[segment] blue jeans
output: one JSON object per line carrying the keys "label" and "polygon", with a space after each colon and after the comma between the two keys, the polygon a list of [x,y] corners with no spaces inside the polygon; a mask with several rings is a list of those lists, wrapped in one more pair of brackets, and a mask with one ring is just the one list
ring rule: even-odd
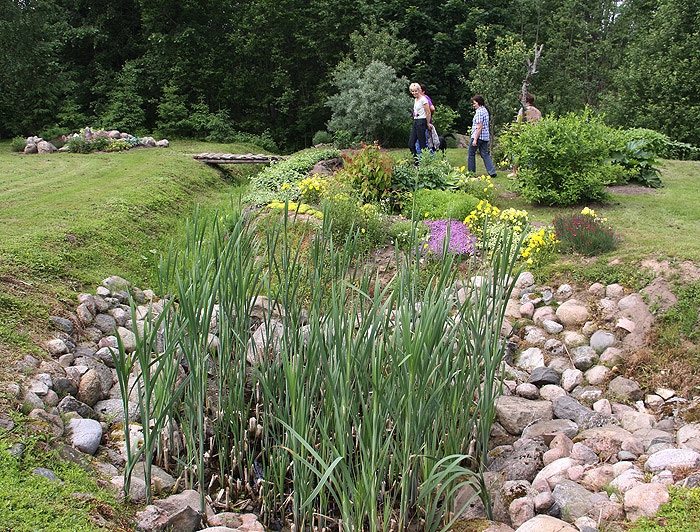
{"label": "blue jeans", "polygon": [[473,140],[470,139],[468,150],[467,168],[469,172],[474,173],[476,172],[476,163],[475,158],[477,149],[478,149],[486,170],[491,177],[496,177],[496,170],[488,150],[488,141],[481,140],[477,140],[477,146],[473,146]]}
{"label": "blue jeans", "polygon": [[409,148],[412,154],[415,156],[420,154],[422,150],[427,148],[427,121],[424,117],[423,119],[414,119],[409,141]]}

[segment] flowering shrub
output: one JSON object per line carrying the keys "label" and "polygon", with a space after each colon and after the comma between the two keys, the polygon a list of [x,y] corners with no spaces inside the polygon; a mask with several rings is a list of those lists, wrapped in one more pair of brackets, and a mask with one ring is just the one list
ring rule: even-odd
{"label": "flowering shrub", "polygon": [[416,223],[410,220],[404,219],[398,219],[391,224],[388,229],[388,236],[391,240],[391,244],[395,245],[399,249],[404,251],[415,250],[418,246],[417,242],[425,242],[430,234],[428,227],[422,223]]}
{"label": "flowering shrub", "polygon": [[562,252],[577,252],[589,256],[607,252],[617,248],[618,239],[614,234],[612,226],[608,223],[607,218],[599,218],[592,209],[585,207],[580,213],[561,215],[557,215],[554,219],[554,228],[557,238],[560,242],[560,248]]}
{"label": "flowering shrub", "polygon": [[526,263],[537,267],[549,262],[553,256],[557,253],[557,245],[559,242],[552,228],[548,227],[544,227],[532,232],[525,238],[523,249],[521,251],[521,256]]}
{"label": "flowering shrub", "polygon": [[273,164],[253,177],[246,195],[244,199],[258,205],[263,205],[275,200],[281,201],[286,200],[298,200],[300,192],[298,183],[304,179],[308,171],[319,161],[339,157],[340,151],[334,148],[324,149],[318,149],[312,148],[295,154],[288,158]]}
{"label": "flowering shrub", "polygon": [[297,212],[301,214],[307,214],[315,217],[322,220],[323,216],[322,213],[309,205],[304,203],[286,202],[273,201],[266,206],[270,209],[279,209],[283,210],[286,204],[289,212]]}
{"label": "flowering shrub", "polygon": [[122,151],[128,150],[132,148],[132,144],[125,139],[110,139],[107,145],[103,151],[111,152]]}
{"label": "flowering shrub", "polygon": [[457,181],[453,173],[453,168],[447,161],[436,155],[432,154],[426,152],[419,157],[419,163],[416,168],[414,159],[398,161],[393,168],[392,183],[392,188],[401,191],[415,191],[423,188],[444,190],[456,186]]}
{"label": "flowering shrub", "polygon": [[441,219],[437,220],[426,220],[423,222],[428,228],[430,232],[430,236],[425,244],[423,244],[423,249],[431,255],[441,256],[443,253],[443,247],[448,236],[448,227],[449,229],[449,238],[447,241],[447,252],[460,255],[469,254],[473,254],[476,246],[476,238],[471,234],[463,223],[456,220],[448,219]]}
{"label": "flowering shrub", "polygon": [[310,177],[305,178],[298,183],[299,192],[300,199],[310,203],[319,204],[325,193],[328,184],[326,179],[317,173]]}
{"label": "flowering shrub", "polygon": [[480,199],[490,202],[494,202],[498,194],[494,184],[491,181],[492,177],[487,175],[475,176],[470,176],[465,173],[465,166],[455,168],[452,175],[457,181],[457,185],[458,189]]}
{"label": "flowering shrub", "polygon": [[324,214],[329,217],[332,225],[331,229],[334,236],[339,239],[344,239],[352,232],[358,232],[360,238],[358,242],[360,251],[364,252],[383,243],[386,237],[386,232],[383,226],[383,217],[376,206],[364,203],[355,195],[341,190],[326,198],[324,202]]}

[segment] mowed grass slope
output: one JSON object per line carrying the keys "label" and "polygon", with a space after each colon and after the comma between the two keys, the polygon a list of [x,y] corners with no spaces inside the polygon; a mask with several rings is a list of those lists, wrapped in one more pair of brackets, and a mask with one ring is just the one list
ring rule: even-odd
{"label": "mowed grass slope", "polygon": [[47,328],[50,313],[70,310],[79,291],[90,290],[105,277],[114,274],[122,276],[144,288],[148,288],[157,255],[168,250],[172,238],[183,235],[185,220],[192,215],[196,205],[203,205],[205,209],[230,208],[232,198],[238,198],[245,175],[258,170],[259,166],[219,170],[192,159],[192,153],[207,151],[242,153],[261,150],[251,145],[217,145],[187,141],[174,142],[166,149],[143,149],[117,153],[26,155],[9,152],[9,142],[0,143],[0,367],[26,353],[42,353],[36,346],[38,339]]}

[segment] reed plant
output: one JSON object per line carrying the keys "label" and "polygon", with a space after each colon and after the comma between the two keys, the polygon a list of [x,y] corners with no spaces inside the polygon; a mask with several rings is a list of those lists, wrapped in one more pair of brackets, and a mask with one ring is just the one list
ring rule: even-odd
{"label": "reed plant", "polygon": [[[161,265],[162,291],[173,290],[165,316],[163,353],[152,356],[154,345],[142,348],[165,376],[183,365],[188,379],[185,391],[171,401],[164,419],[178,419],[186,450],[176,463],[189,484],[223,507],[244,496],[258,506],[266,524],[292,523],[297,531],[312,527],[350,531],[397,531],[415,527],[430,531],[447,529],[460,512],[452,507],[455,493],[467,482],[488,503],[483,474],[496,396],[500,393],[503,346],[499,334],[515,273],[513,248],[520,244],[506,227],[498,244],[470,259],[469,274],[480,274],[481,283],[457,277],[459,257],[445,252],[426,283],[421,253],[404,254],[396,277],[389,283],[381,284],[376,273],[356,258],[362,232],[353,230],[338,242],[329,216],[315,233],[300,241],[289,229],[287,215],[264,227],[238,212],[232,222],[194,219],[184,248]],[[142,394],[138,397],[148,423],[159,410]],[[270,304],[261,314],[253,313],[253,302],[264,293]],[[254,343],[253,332],[264,325],[265,332]],[[152,452],[156,445],[151,441],[142,453]]]}

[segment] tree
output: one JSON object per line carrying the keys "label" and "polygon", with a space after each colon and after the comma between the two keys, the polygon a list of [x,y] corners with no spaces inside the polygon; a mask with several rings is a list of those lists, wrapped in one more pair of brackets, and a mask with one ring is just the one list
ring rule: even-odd
{"label": "tree", "polygon": [[510,35],[496,37],[495,42],[490,52],[488,38],[489,28],[478,28],[477,33],[477,43],[466,51],[465,55],[475,60],[476,66],[465,80],[472,94],[480,94],[484,97],[490,116],[490,125],[493,132],[500,129],[501,125],[513,120],[520,105],[519,100],[523,80],[526,74],[527,68],[526,64],[529,54],[525,43],[516,39]]}
{"label": "tree", "polygon": [[335,70],[334,83],[338,93],[328,98],[326,105],[330,108],[333,114],[327,126],[330,131],[346,130],[367,141],[378,140],[382,143],[391,136],[393,132],[410,118],[411,101],[407,91],[409,83],[406,78],[397,78],[395,69],[379,61],[373,61],[363,70],[347,67]]}

